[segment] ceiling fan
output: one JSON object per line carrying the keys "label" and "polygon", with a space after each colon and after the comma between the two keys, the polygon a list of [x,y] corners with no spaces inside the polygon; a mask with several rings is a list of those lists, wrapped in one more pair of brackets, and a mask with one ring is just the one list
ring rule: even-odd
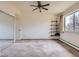
{"label": "ceiling fan", "polygon": [[33,11],[37,10],[38,8],[41,13],[42,9],[47,10],[48,10],[48,9],[44,7],[51,5],[49,3],[47,4],[42,5],[41,2],[42,1],[37,1],[37,5],[31,5],[29,6],[36,7],[36,8],[31,11]]}

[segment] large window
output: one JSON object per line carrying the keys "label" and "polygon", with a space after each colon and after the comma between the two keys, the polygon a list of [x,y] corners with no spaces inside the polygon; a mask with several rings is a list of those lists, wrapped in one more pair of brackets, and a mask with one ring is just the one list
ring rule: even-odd
{"label": "large window", "polygon": [[74,32],[79,32],[79,12],[76,12],[67,16],[65,16],[65,31]]}

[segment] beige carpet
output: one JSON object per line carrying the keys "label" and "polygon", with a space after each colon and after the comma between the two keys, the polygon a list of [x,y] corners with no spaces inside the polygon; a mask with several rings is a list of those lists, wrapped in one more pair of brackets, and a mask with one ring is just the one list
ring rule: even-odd
{"label": "beige carpet", "polygon": [[[21,41],[17,41],[16,43],[9,43],[5,45],[3,45],[4,46],[0,48],[3,48],[5,46],[5,48],[0,50],[0,56],[3,57],[71,57],[75,56],[73,55],[61,45],[54,40],[19,40]],[[4,42],[3,41],[2,43],[0,43],[1,46],[3,42],[4,44]],[[6,46],[7,46],[7,47],[6,48]]]}

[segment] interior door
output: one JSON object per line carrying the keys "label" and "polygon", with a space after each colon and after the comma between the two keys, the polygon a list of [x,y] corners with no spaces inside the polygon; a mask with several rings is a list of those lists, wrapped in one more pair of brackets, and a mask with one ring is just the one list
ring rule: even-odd
{"label": "interior door", "polygon": [[0,11],[0,39],[7,39],[5,40],[10,39],[14,39],[14,17],[4,12]]}

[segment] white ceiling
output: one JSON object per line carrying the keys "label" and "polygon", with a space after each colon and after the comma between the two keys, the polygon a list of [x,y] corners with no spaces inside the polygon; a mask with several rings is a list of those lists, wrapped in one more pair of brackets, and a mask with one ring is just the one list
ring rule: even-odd
{"label": "white ceiling", "polygon": [[[78,2],[76,1],[42,1],[42,4],[50,3],[50,6],[45,7],[49,9],[48,11],[44,11],[44,10],[42,11],[52,14],[58,14],[64,11],[70,7],[74,4]],[[34,9],[34,7],[29,6],[32,4],[37,4],[37,2],[35,1],[15,1],[17,2],[12,2],[16,7],[20,9],[20,11],[25,12],[31,12],[33,8]],[[32,12],[39,12],[39,10],[35,10],[35,11]]]}

